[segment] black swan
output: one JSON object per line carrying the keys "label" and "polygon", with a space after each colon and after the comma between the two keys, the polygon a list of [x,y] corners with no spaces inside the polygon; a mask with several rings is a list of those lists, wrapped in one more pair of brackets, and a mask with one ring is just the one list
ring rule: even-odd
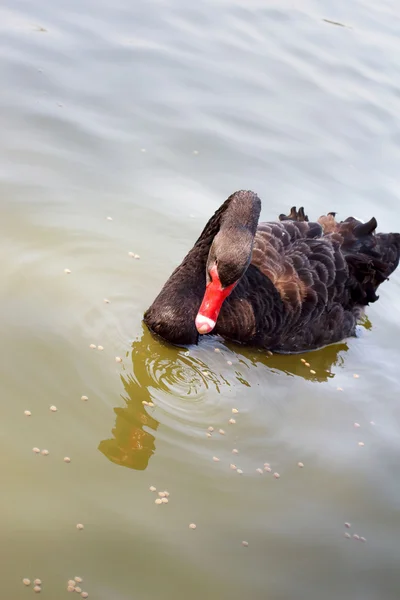
{"label": "black swan", "polygon": [[338,223],[333,212],[310,223],[302,207],[298,212],[294,207],[288,216],[281,215],[276,222],[258,223],[261,207],[260,197],[250,191],[238,191],[227,199],[208,222],[196,243],[170,277],[144,316],[144,322],[150,330],[174,345],[188,345],[198,343],[199,335],[213,333],[231,341],[284,353],[293,353],[314,349],[355,335],[357,322],[365,306],[378,299],[376,292],[379,286],[398,266],[400,251],[400,233],[376,234],[376,218],[364,223],[352,217]]}

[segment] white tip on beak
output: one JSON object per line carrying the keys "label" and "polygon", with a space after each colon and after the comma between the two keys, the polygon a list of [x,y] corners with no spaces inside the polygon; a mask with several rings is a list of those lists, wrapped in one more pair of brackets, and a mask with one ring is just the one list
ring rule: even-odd
{"label": "white tip on beak", "polygon": [[209,318],[199,313],[198,314],[196,318],[195,323],[197,329],[200,334],[206,334],[211,332],[214,328],[216,324],[216,322]]}

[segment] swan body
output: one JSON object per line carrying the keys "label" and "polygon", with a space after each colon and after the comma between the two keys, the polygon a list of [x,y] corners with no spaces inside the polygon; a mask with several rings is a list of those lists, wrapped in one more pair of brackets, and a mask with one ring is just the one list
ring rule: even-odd
{"label": "swan body", "polygon": [[259,223],[261,201],[253,191],[240,191],[231,195],[210,219],[193,247],[172,274],[144,316],[144,321],[150,330],[174,345],[188,345],[197,343],[200,335],[215,334],[235,342],[276,351],[291,353],[311,350],[355,335],[357,322],[366,306],[378,299],[377,289],[398,266],[400,254],[400,233],[376,233],[377,222],[374,217],[366,223],[351,217],[339,223],[332,212],[311,223],[302,209],[292,209],[288,216],[282,215],[274,222]]}

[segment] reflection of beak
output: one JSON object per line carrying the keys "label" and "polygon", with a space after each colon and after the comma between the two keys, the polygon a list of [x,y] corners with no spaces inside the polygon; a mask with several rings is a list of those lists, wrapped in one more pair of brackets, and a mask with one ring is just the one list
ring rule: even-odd
{"label": "reflection of beak", "polygon": [[195,323],[197,330],[200,334],[207,334],[211,332],[214,328],[216,324],[216,322],[210,318],[207,317],[199,312],[196,318]]}

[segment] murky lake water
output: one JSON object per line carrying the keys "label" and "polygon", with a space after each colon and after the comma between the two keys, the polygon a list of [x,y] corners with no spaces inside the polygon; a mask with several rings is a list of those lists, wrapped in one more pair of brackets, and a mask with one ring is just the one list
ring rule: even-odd
{"label": "murky lake water", "polygon": [[[141,316],[216,207],[236,189],[251,188],[263,198],[263,219],[272,219],[296,203],[314,217],[331,210],[368,219],[375,214],[381,230],[400,230],[398,190],[400,126],[399,9],[394,0],[379,2],[203,1],[192,5],[184,0],[133,2],[17,0],[0,9],[1,317],[1,512],[2,598],[18,600],[33,596],[21,578],[43,580],[42,598],[64,599],[68,579],[80,575],[89,597],[104,600],[202,599],[303,600],[398,600],[400,592],[400,405],[399,400],[400,272],[382,287],[380,301],[368,311],[369,320],[357,339],[307,355],[315,375],[294,356],[268,357],[209,339],[187,353],[156,342],[142,326]],[[170,493],[168,505],[156,505],[150,485]],[[366,544],[344,537],[346,532],[367,538]],[[32,448],[48,449],[49,456],[35,455]],[[257,473],[267,461],[273,472]]]}

